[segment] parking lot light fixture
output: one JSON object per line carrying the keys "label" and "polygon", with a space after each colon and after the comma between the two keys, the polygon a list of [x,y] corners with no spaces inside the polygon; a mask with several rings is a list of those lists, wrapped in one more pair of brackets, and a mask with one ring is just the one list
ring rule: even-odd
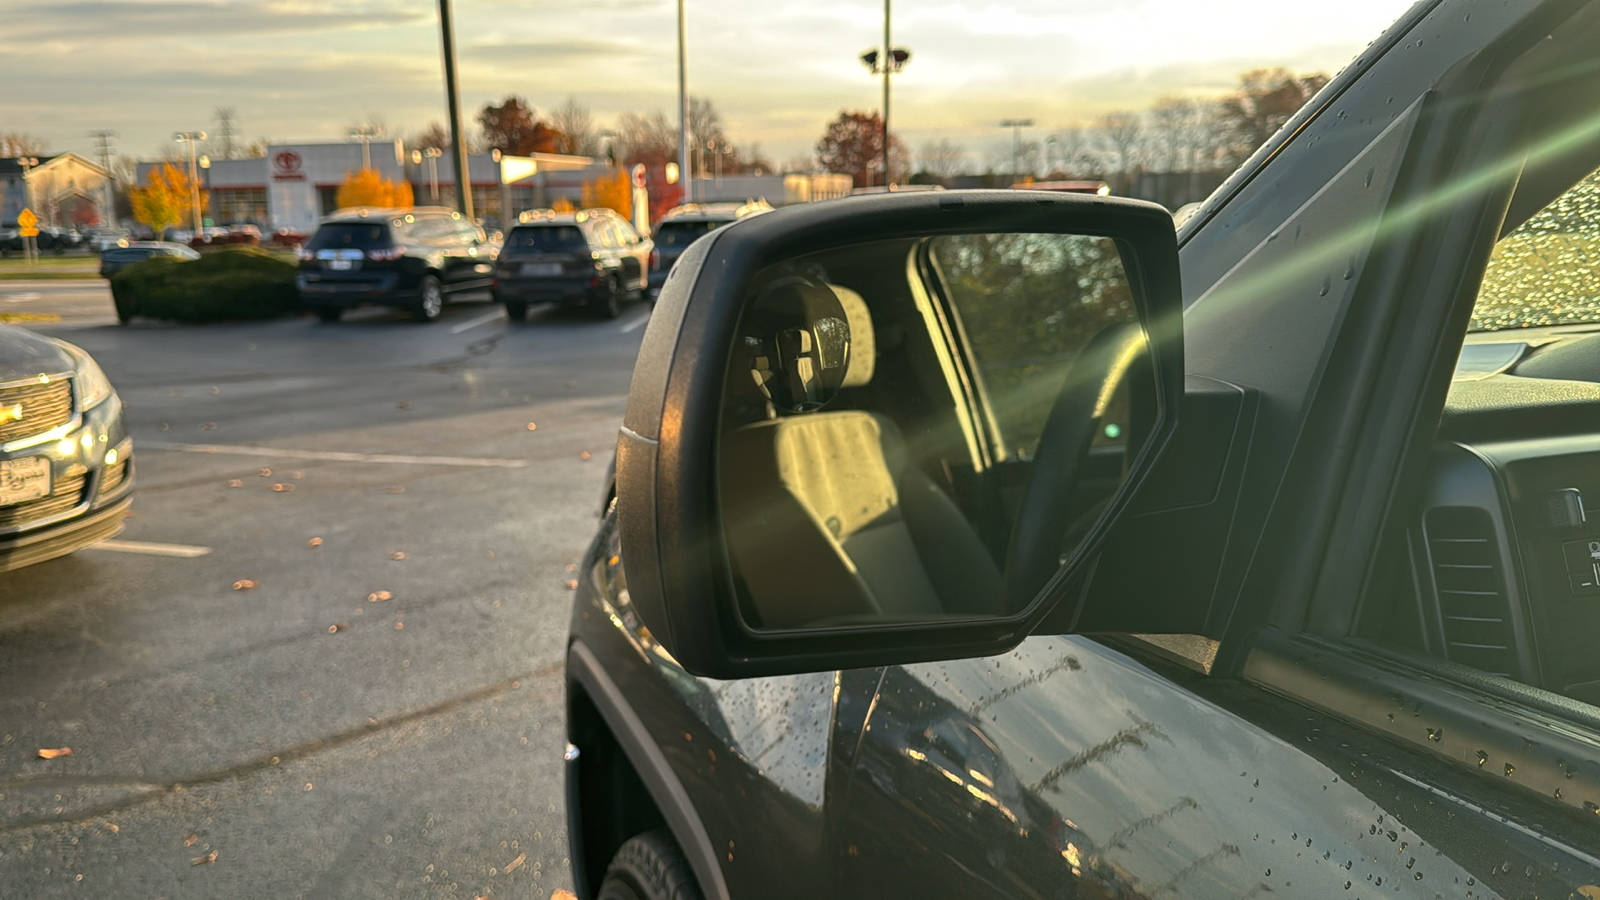
{"label": "parking lot light fixture", "polygon": [[201,209],[199,187],[197,148],[198,143],[206,140],[207,135],[204,131],[175,132],[174,141],[188,144],[190,158],[189,175],[191,190],[192,207],[191,238],[200,234]]}

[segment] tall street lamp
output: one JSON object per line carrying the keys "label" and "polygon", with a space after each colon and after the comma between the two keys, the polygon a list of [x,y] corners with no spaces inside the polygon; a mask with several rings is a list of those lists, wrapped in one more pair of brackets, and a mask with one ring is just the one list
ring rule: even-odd
{"label": "tall street lamp", "polygon": [[883,185],[888,186],[890,179],[890,75],[901,71],[910,58],[910,51],[903,48],[893,48],[891,44],[890,31],[891,18],[890,13],[891,0],[884,0],[884,30],[882,47],[862,53],[860,58],[872,74],[883,74],[882,138],[882,157]]}
{"label": "tall street lamp", "polygon": [[206,132],[178,132],[173,135],[176,142],[188,144],[190,161],[189,176],[192,199],[192,237],[200,234],[200,220],[201,210],[198,177],[197,144],[207,138]]}
{"label": "tall street lamp", "polygon": [[679,116],[678,155],[679,172],[689,172],[690,176],[685,186],[684,202],[693,202],[693,181],[691,163],[689,156],[689,134],[690,102],[687,91],[685,0],[677,0],[678,85]]}
{"label": "tall street lamp", "polygon": [[1014,135],[1012,162],[1012,173],[1013,183],[1017,180],[1020,174],[1020,166],[1019,162],[1021,147],[1020,132],[1023,127],[1033,127],[1035,123],[1033,119],[1008,119],[1000,121],[999,126],[1013,129]]}
{"label": "tall street lamp", "polygon": [[470,221],[475,221],[465,133],[462,128],[456,70],[455,50],[449,0],[438,0],[443,54],[443,62],[451,138],[451,149],[455,174],[457,207],[464,217]]}
{"label": "tall street lamp", "polygon": [[350,129],[348,134],[351,139],[360,140],[362,145],[363,161],[363,169],[371,169],[371,163],[369,143],[372,138],[381,134],[380,130],[370,125]]}
{"label": "tall street lamp", "polygon": [[434,147],[430,147],[412,151],[412,161],[419,166],[426,157],[429,169],[429,179],[432,202],[437,205],[439,198],[437,170],[437,161],[442,154],[442,149]]}

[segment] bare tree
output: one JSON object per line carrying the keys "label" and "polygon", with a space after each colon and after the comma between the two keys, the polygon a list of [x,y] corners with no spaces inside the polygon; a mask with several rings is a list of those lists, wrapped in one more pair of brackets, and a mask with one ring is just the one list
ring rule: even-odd
{"label": "bare tree", "polygon": [[967,152],[965,148],[947,139],[936,140],[923,143],[917,156],[917,169],[942,181],[963,173],[967,164]]}
{"label": "bare tree", "polygon": [[589,110],[574,97],[570,97],[549,115],[553,127],[562,134],[558,142],[559,153],[596,157],[601,151],[600,140]]}
{"label": "bare tree", "polygon": [[41,155],[47,152],[48,145],[45,140],[36,136],[18,132],[5,132],[0,134],[0,157],[9,157]]}
{"label": "bare tree", "polygon": [[436,148],[442,150],[448,150],[450,145],[450,137],[449,130],[439,122],[432,122],[421,131],[413,134],[405,139],[405,143],[408,148]]}
{"label": "bare tree", "polygon": [[1140,115],[1132,111],[1116,111],[1102,117],[1098,130],[1105,149],[1109,155],[1110,169],[1126,180],[1130,172],[1139,162],[1141,145],[1144,134],[1144,124]]}
{"label": "bare tree", "polygon": [[620,116],[614,130],[615,137],[612,149],[618,162],[655,164],[677,159],[677,128],[661,111],[648,114],[629,112]]}
{"label": "bare tree", "polygon": [[1240,76],[1240,88],[1220,100],[1220,114],[1232,129],[1234,138],[1233,162],[1243,161],[1279,129],[1330,80],[1323,72],[1296,76],[1283,68],[1250,70]]}

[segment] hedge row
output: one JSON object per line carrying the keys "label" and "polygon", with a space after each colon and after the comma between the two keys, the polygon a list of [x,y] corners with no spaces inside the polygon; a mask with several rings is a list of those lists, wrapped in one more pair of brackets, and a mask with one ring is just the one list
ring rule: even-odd
{"label": "hedge row", "polygon": [[296,313],[300,310],[295,283],[296,265],[259,250],[247,248],[225,248],[203,255],[197,260],[181,260],[160,256],[133,264],[111,276],[111,289],[119,320],[126,321],[134,315],[186,322],[202,322],[233,319],[265,319]]}

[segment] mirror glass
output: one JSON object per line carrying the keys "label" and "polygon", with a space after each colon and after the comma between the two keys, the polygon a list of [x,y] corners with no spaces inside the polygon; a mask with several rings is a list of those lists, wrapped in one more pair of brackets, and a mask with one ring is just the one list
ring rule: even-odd
{"label": "mirror glass", "polygon": [[1126,471],[1156,416],[1157,393],[1123,259],[1114,240],[1088,235],[990,233],[928,236],[852,245],[780,261],[759,272],[747,292],[725,384],[717,463],[721,523],[741,612],[756,629],[815,628],[1015,614],[1025,608],[1088,536],[1124,483]]}

